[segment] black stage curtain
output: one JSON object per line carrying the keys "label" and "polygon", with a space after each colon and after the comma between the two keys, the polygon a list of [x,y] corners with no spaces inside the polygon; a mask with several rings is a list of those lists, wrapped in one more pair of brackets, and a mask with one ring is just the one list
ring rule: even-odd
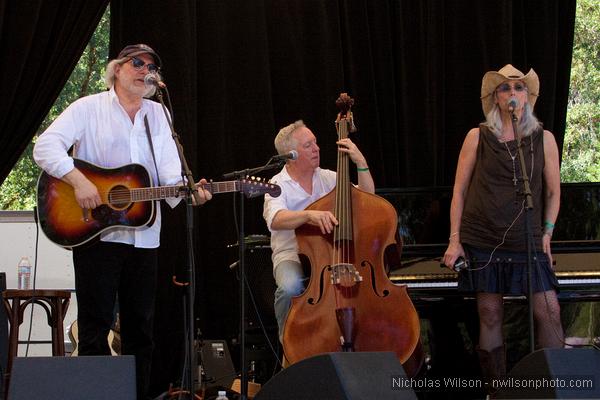
{"label": "black stage curtain", "polygon": [[[223,173],[263,164],[274,153],[273,138],[279,128],[297,119],[304,119],[320,140],[323,167],[335,168],[335,99],[343,90],[355,98],[354,116],[360,132],[355,137],[367,159],[378,187],[439,186],[452,185],[457,157],[465,133],[483,119],[479,97],[482,74],[511,63],[525,72],[533,67],[541,78],[541,96],[535,108],[539,117],[556,136],[560,147],[564,133],[576,0],[506,0],[486,3],[478,0],[340,0],[336,1],[304,0],[186,0],[155,2],[136,0],[112,0],[111,53],[113,57],[125,44],[144,42],[156,49],[165,64],[164,73],[173,100],[175,123],[196,176],[220,180]],[[67,76],[102,12],[104,1],[59,7],[19,1],[0,4],[2,72],[3,87],[0,147],[4,175],[23,150]],[[236,250],[226,246],[237,241],[234,195],[217,195],[211,202],[195,211],[195,245],[198,280],[196,313],[204,338],[231,338],[239,332],[237,317],[237,280],[227,265],[236,260]],[[160,283],[157,306],[157,349],[153,383],[157,393],[180,375],[182,294],[171,284],[171,274],[180,276],[185,260],[184,206],[164,211]],[[246,233],[265,233],[261,198],[246,201]],[[79,6],[83,12],[69,11]]]}
{"label": "black stage curtain", "polygon": [[49,1],[37,0],[21,0],[17,1],[0,1],[0,87],[2,91],[0,98],[0,157],[3,161],[0,165],[0,183],[8,175],[30,141],[66,82],[96,27],[106,7],[108,0],[92,0],[83,2],[76,0]]}
{"label": "black stage curtain", "polygon": [[535,69],[541,78],[541,96],[535,109],[547,128],[553,130],[561,146],[564,128],[572,45],[575,1],[556,2],[547,0],[483,2],[477,1],[305,1],[267,0],[222,2],[206,0],[139,6],[142,2],[113,1],[113,53],[125,42],[149,41],[166,57],[166,77],[176,102],[182,103],[178,121],[181,132],[189,137],[189,145],[199,151],[199,167],[203,173],[218,174],[229,169],[257,165],[273,152],[272,139],[278,128],[297,118],[303,118],[319,136],[325,166],[334,168],[334,131],[332,123],[336,113],[334,102],[340,91],[346,91],[356,99],[355,116],[360,130],[357,139],[368,156],[379,187],[452,185],[458,151],[465,133],[483,119],[479,98],[481,78],[487,70],[498,69],[509,61],[522,70]]}

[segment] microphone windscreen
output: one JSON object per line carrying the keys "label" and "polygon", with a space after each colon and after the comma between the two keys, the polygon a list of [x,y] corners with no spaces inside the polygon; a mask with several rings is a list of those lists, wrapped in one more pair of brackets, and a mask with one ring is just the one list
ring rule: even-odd
{"label": "microphone windscreen", "polygon": [[144,82],[146,86],[153,86],[157,84],[157,79],[155,75],[151,73],[147,73],[144,78]]}
{"label": "microphone windscreen", "polygon": [[519,105],[519,102],[517,98],[513,97],[511,97],[508,102],[508,107],[512,109],[516,109]]}

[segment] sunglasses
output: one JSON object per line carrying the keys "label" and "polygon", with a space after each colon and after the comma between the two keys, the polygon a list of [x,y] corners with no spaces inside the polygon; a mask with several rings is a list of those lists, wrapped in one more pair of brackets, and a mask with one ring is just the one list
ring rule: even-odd
{"label": "sunglasses", "polygon": [[526,90],[526,86],[523,84],[518,82],[514,84],[514,87],[512,86],[508,83],[504,83],[498,86],[496,90],[498,92],[504,93],[505,92],[509,92],[513,89],[513,87],[516,92],[522,92]]}
{"label": "sunglasses", "polygon": [[133,66],[135,70],[140,70],[145,66],[147,66],[147,70],[150,72],[157,72],[159,71],[159,67],[155,64],[151,63],[146,64],[144,61],[136,57],[132,57],[131,59],[132,65]]}

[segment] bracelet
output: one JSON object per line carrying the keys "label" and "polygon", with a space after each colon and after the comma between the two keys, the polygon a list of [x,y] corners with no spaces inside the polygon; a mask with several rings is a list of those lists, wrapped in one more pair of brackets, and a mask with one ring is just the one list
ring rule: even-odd
{"label": "bracelet", "polygon": [[365,172],[369,171],[369,167],[362,168],[358,167],[357,167],[357,171],[360,172]]}
{"label": "bracelet", "polygon": [[459,234],[459,231],[458,231],[451,233],[448,239],[449,240],[451,240],[452,237]]}
{"label": "bracelet", "polygon": [[555,224],[552,223],[548,221],[545,221],[544,224],[545,227],[552,229],[555,227]]}

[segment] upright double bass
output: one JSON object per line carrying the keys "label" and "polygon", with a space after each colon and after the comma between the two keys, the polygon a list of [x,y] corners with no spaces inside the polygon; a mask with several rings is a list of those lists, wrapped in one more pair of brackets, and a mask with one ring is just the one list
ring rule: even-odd
{"label": "upright double bass", "polygon": [[[301,258],[309,263],[311,274],[310,281],[304,293],[292,299],[292,305],[284,328],[283,343],[287,361],[293,363],[321,353],[343,351],[393,351],[404,365],[408,375],[412,376],[421,364],[420,349],[420,327],[418,315],[409,297],[405,286],[396,286],[389,279],[384,268],[384,255],[388,246],[396,246],[397,215],[393,206],[383,198],[363,191],[351,184],[349,176],[349,155],[338,151],[336,187],[327,195],[308,206],[307,210],[332,211],[339,223],[331,234],[322,234],[320,228],[306,224],[295,230]],[[350,109],[354,101],[343,92],[336,103],[340,109],[336,122],[339,139],[346,138],[354,126]]]}

